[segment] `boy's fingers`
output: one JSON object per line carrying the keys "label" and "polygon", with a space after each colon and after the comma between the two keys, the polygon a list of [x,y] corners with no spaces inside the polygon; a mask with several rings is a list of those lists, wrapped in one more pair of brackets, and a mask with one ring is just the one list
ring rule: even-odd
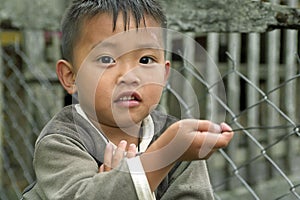
{"label": "boy's fingers", "polygon": [[130,144],[128,148],[127,155],[126,154],[127,158],[132,158],[136,156],[136,145],[134,144]]}
{"label": "boy's fingers", "polygon": [[221,133],[222,130],[220,125],[219,125],[207,120],[200,120],[198,126],[198,130],[201,131],[207,131],[213,133]]}
{"label": "boy's fingers", "polygon": [[[205,159],[209,158],[212,153],[221,148],[227,147],[232,138],[234,134],[233,132],[225,132],[217,134],[218,133],[204,132],[194,132],[195,134],[194,145],[195,143],[197,147],[198,146],[198,159]],[[194,149],[197,149],[197,148],[194,147]]]}
{"label": "boy's fingers", "polygon": [[110,166],[112,166],[113,150],[113,145],[110,143],[109,142],[106,146],[105,152],[104,155],[104,169],[102,170],[106,171],[110,171],[112,167]]}
{"label": "boy's fingers", "polygon": [[223,132],[231,132],[232,130],[232,128],[227,124],[223,122],[223,123],[220,124],[222,131]]}
{"label": "boy's fingers", "polygon": [[213,133],[209,132],[202,132],[197,136],[204,137],[204,138],[200,140],[203,140],[203,146],[209,149],[216,149],[223,148],[227,146],[231,140],[234,134],[233,132],[225,132],[218,134]]}
{"label": "boy's fingers", "polygon": [[104,172],[104,164],[102,164],[99,168],[98,173]]}
{"label": "boy's fingers", "polygon": [[206,120],[199,120],[189,119],[187,120],[183,120],[178,123],[180,123],[179,128],[184,129],[191,129],[191,131],[209,132],[214,133],[221,133],[222,131],[221,126],[210,121]]}
{"label": "boy's fingers", "polygon": [[114,156],[113,154],[111,166],[113,168],[117,167],[121,160],[123,159],[125,152],[127,144],[128,143],[124,140],[122,140],[119,144],[116,150],[115,151]]}

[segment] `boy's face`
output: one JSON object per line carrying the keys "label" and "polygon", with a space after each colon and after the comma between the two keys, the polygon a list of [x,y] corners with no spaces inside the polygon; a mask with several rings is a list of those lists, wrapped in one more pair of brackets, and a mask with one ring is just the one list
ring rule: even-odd
{"label": "boy's face", "polygon": [[170,63],[164,59],[164,54],[162,38],[162,30],[157,22],[149,17],[145,17],[146,29],[141,21],[141,27],[138,31],[132,16],[129,26],[129,30],[124,32],[123,16],[119,15],[116,24],[116,30],[112,31],[113,24],[112,17],[108,14],[100,14],[86,21],[82,26],[80,38],[76,43],[73,53],[74,53],[73,67],[76,77],[76,85],[80,104],[89,117],[105,126],[126,128],[142,121],[159,102],[163,88],[166,82],[169,71]]}

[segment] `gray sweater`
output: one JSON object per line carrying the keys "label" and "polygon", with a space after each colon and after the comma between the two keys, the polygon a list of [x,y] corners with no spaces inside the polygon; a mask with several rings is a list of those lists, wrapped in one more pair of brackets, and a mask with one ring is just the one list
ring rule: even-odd
{"label": "gray sweater", "polygon": [[[36,176],[36,182],[32,188],[23,195],[23,199],[29,200],[46,199],[54,200],[58,199],[69,200],[79,199],[88,200],[100,199],[127,200],[131,200],[138,199],[132,179],[126,162],[121,162],[118,168],[108,172],[98,173],[99,164],[103,161],[104,151],[106,143],[96,130],[80,115],[76,111],[74,106],[68,106],[56,115],[45,127],[41,133],[36,143],[33,163]],[[195,161],[191,162],[183,162],[177,163],[160,185],[155,192],[157,199],[199,199],[208,200],[213,199],[213,195],[209,179],[205,161]],[[155,133],[153,141],[157,139],[164,131],[168,127],[177,120],[175,118],[156,111],[150,113],[154,123]]]}

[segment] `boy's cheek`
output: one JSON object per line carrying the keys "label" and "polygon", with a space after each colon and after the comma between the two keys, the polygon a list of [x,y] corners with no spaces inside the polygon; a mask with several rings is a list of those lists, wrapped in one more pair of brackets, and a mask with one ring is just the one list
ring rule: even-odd
{"label": "boy's cheek", "polygon": [[139,73],[140,75],[140,79],[142,80],[142,84],[152,84],[164,87],[165,83],[165,70],[163,65],[159,64],[155,64],[149,67],[140,67],[141,73]]}
{"label": "boy's cheek", "polygon": [[87,107],[95,108],[95,100],[97,95],[98,85],[101,79],[103,73],[93,70],[88,67],[81,67],[79,71],[78,72],[76,79],[76,83],[78,94],[79,102],[86,107],[89,106]]}

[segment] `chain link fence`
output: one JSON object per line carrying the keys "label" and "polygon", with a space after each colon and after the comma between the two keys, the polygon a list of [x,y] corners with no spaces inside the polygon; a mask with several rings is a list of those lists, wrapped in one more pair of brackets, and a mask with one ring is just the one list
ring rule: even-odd
{"label": "chain link fence", "polygon": [[[204,37],[206,41],[203,46],[207,45],[207,50],[217,64],[222,77],[218,82],[210,82],[208,77],[213,75],[209,72],[210,66],[206,65],[207,71],[204,76],[196,72],[182,60],[175,64],[176,70],[184,74],[193,86],[194,91],[198,91],[199,104],[202,109],[201,118],[210,118],[212,110],[216,110],[220,107],[226,111],[226,120],[233,128],[236,134],[233,140],[228,147],[214,154],[208,161],[209,168],[216,199],[274,199],[300,199],[300,178],[299,174],[300,148],[299,142],[300,130],[299,96],[300,82],[300,61],[298,53],[299,45],[299,36],[297,31],[274,31],[266,34],[210,34]],[[167,92],[170,96],[166,102],[170,103],[170,112],[178,116],[182,116],[182,111],[178,113],[174,107],[180,107],[176,104],[181,105],[186,113],[191,113],[199,105],[191,104],[185,99],[181,98],[186,94],[184,86],[180,92],[171,85],[167,85]],[[224,83],[227,97],[226,101],[215,94],[220,82]],[[176,98],[176,103],[172,104],[172,96]],[[222,43],[226,43],[226,48],[220,48]],[[191,48],[191,46],[182,42],[187,48]],[[178,48],[175,42],[174,48]],[[203,96],[203,91],[207,91]]]}
{"label": "chain link fence", "polygon": [[[0,99],[0,108],[1,112],[0,117],[0,146],[1,150],[0,171],[0,199],[20,199],[22,190],[35,179],[32,168],[32,161],[34,149],[34,143],[38,135],[45,124],[64,104],[64,94],[62,89],[59,85],[55,73],[55,65],[51,60],[47,59],[47,48],[51,48],[52,44],[47,44],[47,34],[40,30],[37,34],[29,34],[24,32],[7,30],[2,30],[0,33],[4,42],[0,51]],[[38,55],[31,55],[33,51],[26,50],[23,44],[25,40],[30,47],[35,49]],[[38,38],[42,39],[41,46],[38,45]],[[60,47],[56,46],[56,52]],[[30,37],[25,36],[30,35]]]}
{"label": "chain link fence", "polygon": [[[201,118],[211,117],[212,110],[223,109],[226,113],[226,122],[232,126],[236,134],[228,148],[216,152],[207,162],[216,199],[281,199],[285,200],[300,199],[300,100],[300,83],[299,32],[294,30],[278,30],[267,33],[241,34],[237,33],[227,34],[211,33],[203,35],[190,35],[204,47],[220,71],[221,79],[217,82],[206,81],[211,76],[209,67],[205,68],[207,75],[199,73],[182,59],[182,54],[193,55],[192,59],[197,63],[201,62],[197,56],[197,51],[186,41],[176,38],[171,38],[170,43],[174,52],[179,54],[169,55],[174,70],[184,75],[197,93],[198,104]],[[0,49],[0,151],[0,200],[20,199],[22,190],[35,179],[32,167],[32,160],[36,138],[47,121],[68,102],[68,98],[61,87],[55,75],[55,60],[60,57],[59,44],[60,34],[56,32],[47,32],[40,30],[25,31],[13,30],[1,30],[0,34],[15,35],[12,39],[5,40]],[[168,112],[176,116],[189,116],[196,107],[186,97],[186,91],[183,84],[174,85],[170,76],[170,81],[165,90],[161,103]],[[214,95],[214,90],[218,90],[219,82],[224,84],[227,98],[223,99]]]}

